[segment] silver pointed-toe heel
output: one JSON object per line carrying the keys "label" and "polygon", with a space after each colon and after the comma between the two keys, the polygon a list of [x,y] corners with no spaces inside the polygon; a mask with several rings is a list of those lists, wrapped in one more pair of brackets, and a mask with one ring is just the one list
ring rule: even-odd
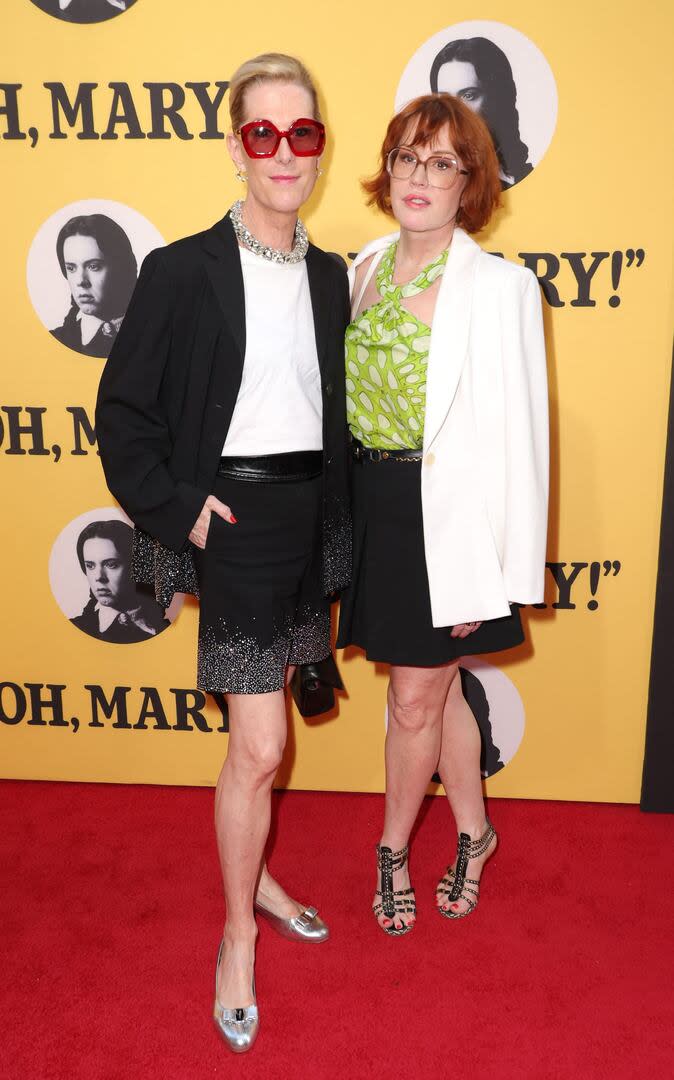
{"label": "silver pointed-toe heel", "polygon": [[327,940],[329,936],[329,929],[319,916],[316,908],[312,907],[307,908],[297,916],[289,918],[284,918],[276,914],[256,900],[254,906],[256,911],[263,916],[280,935],[290,940],[314,943],[319,943]]}
{"label": "silver pointed-toe heel", "polygon": [[218,1031],[231,1050],[236,1053],[243,1053],[249,1050],[255,1042],[259,1028],[259,1018],[256,997],[254,976],[252,986],[253,1004],[244,1008],[228,1009],[222,1006],[218,1000],[217,993],[218,976],[224,941],[221,941],[216,966],[215,995],[213,1011],[213,1020]]}

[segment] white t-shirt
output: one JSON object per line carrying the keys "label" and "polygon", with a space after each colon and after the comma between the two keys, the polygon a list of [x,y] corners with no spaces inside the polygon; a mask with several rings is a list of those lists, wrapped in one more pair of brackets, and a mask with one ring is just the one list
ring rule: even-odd
{"label": "white t-shirt", "polygon": [[231,422],[222,452],[224,456],[254,456],[304,450],[322,450],[322,396],[312,308],[305,260],[292,264],[276,264],[240,247],[245,297],[246,347],[242,380]]}

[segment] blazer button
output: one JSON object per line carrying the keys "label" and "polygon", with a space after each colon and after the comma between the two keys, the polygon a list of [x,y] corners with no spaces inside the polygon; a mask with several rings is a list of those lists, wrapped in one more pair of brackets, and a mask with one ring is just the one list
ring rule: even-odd
{"label": "blazer button", "polygon": [[327,396],[331,396],[333,391],[333,387],[332,383],[327,383],[325,386],[325,392]]}
{"label": "blazer button", "polygon": [[433,452],[429,452],[426,456],[424,462],[428,466],[432,466],[435,462],[435,456]]}

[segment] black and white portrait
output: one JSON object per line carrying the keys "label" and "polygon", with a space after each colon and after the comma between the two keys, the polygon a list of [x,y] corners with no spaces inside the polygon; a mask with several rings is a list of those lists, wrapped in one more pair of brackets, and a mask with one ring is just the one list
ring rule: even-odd
{"label": "black and white portrait", "polygon": [[56,245],[56,253],[61,273],[68,283],[71,295],[70,306],[61,325],[51,329],[52,335],[63,344],[76,351],[92,357],[107,357],[122,321],[137,279],[138,267],[130,242],[125,232],[113,219],[102,214],[76,216],[69,220],[60,231]]}
{"label": "black and white portrait", "polygon": [[437,33],[417,51],[405,70],[398,89],[396,110],[418,94],[445,92],[459,97],[472,109],[483,117],[490,131],[499,160],[502,187],[507,190],[529,175],[542,158],[552,138],[556,124],[557,110],[557,93],[554,77],[545,57],[531,41],[514,28],[497,22],[471,21],[450,27]]}
{"label": "black and white portrait", "polygon": [[162,238],[148,222],[134,211],[115,203],[87,200],[58,212],[41,229],[34,240],[28,260],[28,284],[33,304],[44,325],[59,343],[84,356],[106,358],[109,354],[122,322],[137,279],[139,266],[149,250],[163,244]]}
{"label": "black and white portrait", "polygon": [[111,508],[107,510],[92,511],[69,523],[57,539],[51,552],[49,572],[52,591],[60,608],[74,626],[88,635],[99,640],[116,644],[134,644],[156,637],[169,627],[180,605],[175,603],[166,611],[159,605],[149,587],[135,582],[132,572],[133,528],[118,510]]}
{"label": "black and white portrait", "polygon": [[451,41],[441,49],[434,59],[430,73],[430,91],[445,92],[459,97],[475,112],[482,116],[490,130],[500,164],[502,187],[509,187],[518,182],[532,171],[528,147],[522,140],[519,129],[519,117],[517,107],[517,93],[511,66],[505,53],[488,38],[475,37]]}
{"label": "black and white portrait", "polygon": [[32,0],[33,4],[41,10],[63,21],[82,24],[103,22],[113,18],[125,12],[135,4],[136,0]]}
{"label": "black and white portrait", "polygon": [[480,733],[481,742],[480,769],[483,777],[491,776],[502,769],[505,764],[501,758],[500,748],[496,745],[494,733],[490,717],[490,705],[485,688],[479,678],[467,667],[462,667],[460,671],[463,695],[469,706],[476,720]]}

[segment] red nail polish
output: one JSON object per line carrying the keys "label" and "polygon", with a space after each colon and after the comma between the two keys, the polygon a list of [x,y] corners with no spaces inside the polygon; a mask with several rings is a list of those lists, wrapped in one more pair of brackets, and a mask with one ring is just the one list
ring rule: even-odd
{"label": "red nail polish", "polygon": [[230,520],[231,523],[233,524],[237,523],[237,521],[236,517],[232,514]]}

